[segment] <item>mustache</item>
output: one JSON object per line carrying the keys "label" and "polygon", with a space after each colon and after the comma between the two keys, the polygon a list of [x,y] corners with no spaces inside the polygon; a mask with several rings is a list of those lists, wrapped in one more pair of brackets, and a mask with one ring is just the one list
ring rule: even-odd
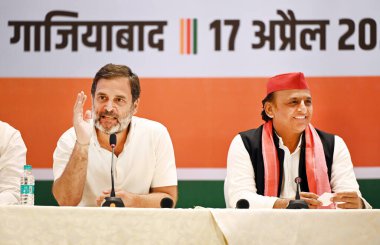
{"label": "mustache", "polygon": [[105,116],[109,117],[113,117],[117,119],[119,118],[119,115],[116,114],[112,112],[106,111],[104,112],[103,112],[99,114],[99,118],[101,117],[105,117]]}

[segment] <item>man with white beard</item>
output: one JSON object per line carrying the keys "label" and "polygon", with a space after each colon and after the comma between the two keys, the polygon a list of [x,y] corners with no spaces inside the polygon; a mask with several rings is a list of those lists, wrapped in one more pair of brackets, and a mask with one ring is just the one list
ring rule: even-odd
{"label": "man with white beard", "polygon": [[64,133],[59,140],[53,156],[54,160],[53,167],[54,176],[53,193],[59,205],[68,206],[100,206],[106,197],[110,196],[111,178],[110,174],[112,150],[109,142],[110,134],[116,133],[117,142],[114,152],[114,170],[116,197],[120,197],[126,207],[160,207],[161,200],[166,197],[172,199],[176,204],[177,196],[177,179],[173,146],[167,129],[160,123],[134,116],[138,108],[140,92],[139,79],[128,66],[109,64],[100,69],[93,80],[91,91],[92,99],[92,112],[88,110],[84,112],[83,107],[87,97],[83,91],[78,93],[74,108],[73,127]]}

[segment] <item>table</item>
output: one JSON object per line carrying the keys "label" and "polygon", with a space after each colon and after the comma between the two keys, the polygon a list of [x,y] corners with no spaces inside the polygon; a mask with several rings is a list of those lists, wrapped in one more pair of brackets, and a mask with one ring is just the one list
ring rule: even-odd
{"label": "table", "polygon": [[0,244],[146,244],[270,244],[380,244],[380,210],[251,210],[194,208],[196,209],[156,209],[122,208],[71,207],[23,206],[0,206]]}
{"label": "table", "polygon": [[0,206],[0,244],[76,244],[146,244],[225,244],[223,235],[213,219],[211,212],[207,209],[156,209],[120,208],[74,207],[20,206]]}
{"label": "table", "polygon": [[245,210],[221,209],[212,211],[215,219],[226,238],[229,244],[312,244],[321,244],[325,245],[332,244],[356,245],[360,244],[367,245],[372,244],[380,245],[380,210],[275,210]]}

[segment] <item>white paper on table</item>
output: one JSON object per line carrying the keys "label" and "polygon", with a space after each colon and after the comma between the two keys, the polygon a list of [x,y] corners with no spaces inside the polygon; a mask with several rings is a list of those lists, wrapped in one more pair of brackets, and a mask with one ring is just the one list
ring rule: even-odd
{"label": "white paper on table", "polygon": [[332,193],[328,193],[326,192],[322,194],[318,199],[318,201],[322,202],[322,206],[328,206],[332,203],[331,198],[335,195]]}

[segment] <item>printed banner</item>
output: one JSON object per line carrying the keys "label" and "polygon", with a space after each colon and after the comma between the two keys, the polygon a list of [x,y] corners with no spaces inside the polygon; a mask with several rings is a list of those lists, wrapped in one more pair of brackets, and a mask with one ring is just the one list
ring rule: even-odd
{"label": "printed banner", "polygon": [[269,1],[204,1],[197,0],[189,2],[183,1],[113,1],[105,7],[102,1],[82,1],[78,2],[44,0],[37,3],[28,1],[1,1],[0,32],[1,36],[0,51],[3,57],[0,61],[0,75],[6,77],[90,77],[103,64],[108,62],[127,63],[137,71],[140,76],[149,77],[231,77],[261,77],[289,71],[301,70],[310,76],[379,76],[380,50],[380,3],[374,0],[356,1],[334,1],[327,3],[316,1]]}
{"label": "printed banner", "polygon": [[[21,131],[28,148],[28,162],[36,168],[47,169],[52,168],[52,154],[59,136],[72,125],[72,110],[77,93],[83,89],[88,96],[92,78],[99,68],[108,63],[126,64],[141,77],[142,95],[138,115],[163,123],[168,129],[173,141],[178,168],[224,169],[229,145],[233,137],[241,131],[257,127],[261,124],[261,101],[265,95],[265,83],[268,77],[281,73],[296,71],[304,72],[312,90],[314,109],[313,123],[315,127],[341,136],[349,147],[355,167],[380,167],[377,152],[380,148],[380,118],[377,107],[380,103],[380,2],[374,0],[354,1],[333,1],[329,2],[292,0],[282,1],[215,1],[167,1],[114,1],[107,3],[100,1],[55,1],[45,0],[36,2],[15,0],[0,2],[0,105],[0,120],[8,122]],[[85,105],[90,109],[90,100]]]}

